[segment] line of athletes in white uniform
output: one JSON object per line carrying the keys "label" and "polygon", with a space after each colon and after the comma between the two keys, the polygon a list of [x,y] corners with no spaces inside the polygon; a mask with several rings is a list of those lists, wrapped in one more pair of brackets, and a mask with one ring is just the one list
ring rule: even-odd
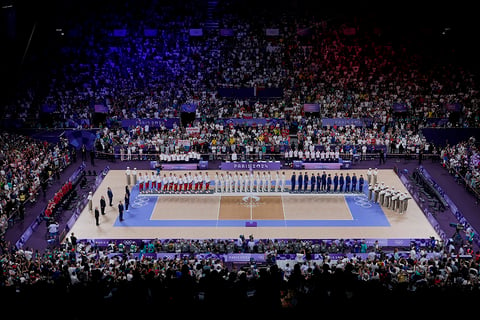
{"label": "line of athletes in white uniform", "polygon": [[257,172],[251,171],[237,171],[231,172],[227,171],[225,172],[215,173],[214,182],[214,188],[215,192],[227,193],[228,192],[281,192],[290,191],[286,189],[287,179],[285,172],[276,171],[275,173],[268,171]]}
{"label": "line of athletes in white uniform", "polygon": [[285,173],[277,171],[273,175],[270,171],[256,172],[250,171],[240,172],[236,171],[234,172],[226,171],[221,173],[216,172],[212,180],[208,172],[203,173],[201,172],[190,172],[180,173],[170,172],[169,174],[143,173],[138,173],[137,182],[140,193],[191,193],[214,192],[220,193],[235,192],[283,192],[288,191],[286,188],[287,179]]}

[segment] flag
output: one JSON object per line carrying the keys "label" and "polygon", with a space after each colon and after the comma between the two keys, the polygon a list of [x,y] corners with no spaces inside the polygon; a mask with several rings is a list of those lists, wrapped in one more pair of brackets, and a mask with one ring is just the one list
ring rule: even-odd
{"label": "flag", "polygon": [[305,103],[304,106],[304,112],[320,112],[320,105],[316,103]]}
{"label": "flag", "polygon": [[127,34],[127,30],[125,29],[114,29],[113,32],[113,36],[118,37],[125,37]]}
{"label": "flag", "polygon": [[223,36],[234,36],[234,31],[233,29],[225,28],[220,30],[220,35]]}
{"label": "flag", "polygon": [[203,36],[203,29],[199,28],[193,29],[194,28],[190,29],[190,36]]}
{"label": "flag", "polygon": [[108,111],[109,111],[107,106],[103,104],[95,104],[94,107],[95,112],[98,113],[108,113]]}
{"label": "flag", "polygon": [[393,112],[401,113],[403,112],[407,112],[408,110],[406,104],[402,103],[395,102],[397,103],[393,103],[392,108]]}
{"label": "flag", "polygon": [[266,36],[279,36],[279,29],[277,28],[267,28],[265,32]]}
{"label": "flag", "polygon": [[461,112],[463,108],[463,105],[459,103],[449,103],[445,105],[445,110],[453,112]]}
{"label": "flag", "polygon": [[156,37],[158,34],[158,30],[156,29],[149,29],[145,28],[144,31],[144,36],[149,37]]}
{"label": "flag", "polygon": [[344,32],[344,35],[348,36],[352,36],[356,34],[356,29],[353,27],[349,27],[345,28],[343,32]]}

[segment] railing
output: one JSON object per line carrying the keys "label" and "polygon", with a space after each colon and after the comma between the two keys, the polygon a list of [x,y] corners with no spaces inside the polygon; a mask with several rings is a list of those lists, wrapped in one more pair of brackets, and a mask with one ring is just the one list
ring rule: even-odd
{"label": "railing", "polygon": [[[284,152],[279,152],[269,153],[237,153],[237,161],[285,161],[288,163],[292,162],[296,160],[301,160],[307,162],[320,162],[320,159],[315,159],[285,158]],[[144,152],[140,155],[138,152],[132,153],[129,157],[127,153],[113,152],[104,152],[96,151],[95,154],[97,158],[124,161],[132,160],[149,161],[160,161],[160,152]],[[353,155],[348,152],[339,153],[339,157],[344,160],[357,161],[370,160],[379,159],[379,154],[374,152],[369,152],[364,155],[358,153]],[[201,160],[232,161],[232,153],[215,153],[209,152],[207,153],[200,153],[200,159],[191,160],[191,162]],[[419,154],[403,152],[405,153],[389,153],[385,155],[387,159],[391,158],[396,159],[402,158],[409,159],[418,159]],[[425,160],[429,159],[434,160],[439,160],[439,154],[430,153],[428,154],[422,154],[422,159]]]}

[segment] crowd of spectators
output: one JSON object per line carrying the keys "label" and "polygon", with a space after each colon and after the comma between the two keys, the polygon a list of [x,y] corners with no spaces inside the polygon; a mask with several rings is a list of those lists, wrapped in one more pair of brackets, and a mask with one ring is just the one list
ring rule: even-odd
{"label": "crowd of spectators", "polygon": [[446,145],[441,151],[441,157],[443,166],[448,169],[451,174],[455,176],[456,181],[459,183],[464,183],[467,189],[471,191],[477,198],[480,202],[480,157],[479,148],[475,137],[472,137],[466,141],[462,141],[454,145]]}
{"label": "crowd of spectators", "polygon": [[418,157],[420,153],[431,156],[439,156],[438,146],[428,141],[419,133],[394,134],[390,133],[383,134],[375,128],[357,127],[349,124],[344,127],[326,128],[317,123],[313,125],[308,119],[294,140],[290,135],[288,125],[264,125],[242,126],[214,124],[198,124],[198,134],[190,134],[183,128],[173,130],[166,128],[145,128],[141,126],[129,131],[123,128],[103,128],[97,131],[96,151],[99,155],[106,156],[114,154],[123,161],[135,159],[144,160],[156,160],[162,162],[197,162],[202,159],[229,161],[244,160],[254,161],[271,160],[282,160],[289,164],[296,160],[302,160],[306,162],[337,162],[340,158],[344,160],[352,160],[357,156],[359,161],[379,156],[380,150],[384,150],[385,154]]}
{"label": "crowd of spectators", "polygon": [[45,192],[51,180],[55,179],[64,168],[70,164],[70,148],[68,141],[62,140],[59,144],[54,144],[32,138],[28,136],[13,133],[3,132],[0,135],[0,214],[2,222],[2,236],[8,227],[8,220],[12,218],[21,219],[24,212],[27,201],[34,202],[40,194]]}
{"label": "crowd of spectators", "polygon": [[[268,255],[299,254],[303,254],[309,256],[315,254],[332,254],[365,253],[372,250],[380,254],[384,250],[377,240],[374,244],[368,245],[365,240],[357,239],[314,240],[288,239],[255,239],[250,235],[247,239],[244,235],[240,235],[238,239],[153,239],[147,242],[138,243],[135,241],[126,244],[122,241],[111,240],[106,246],[106,250],[110,253],[159,253],[194,254],[209,253],[220,254],[251,253]],[[423,247],[426,250],[432,251],[440,249],[444,244],[440,241],[435,239],[427,243],[422,243],[422,241],[412,241],[412,245],[418,250]],[[88,241],[78,243],[81,250],[89,251],[99,249],[99,245]],[[308,261],[312,259],[307,256]],[[384,251],[393,251],[393,249],[387,250]]]}
{"label": "crowd of spectators", "polygon": [[[205,25],[206,8],[202,2],[155,2],[146,1],[148,5],[98,6],[96,15],[90,18],[82,15],[80,22],[73,18],[66,24],[55,66],[46,82],[46,93],[32,101],[32,95],[23,95],[24,101],[15,101],[15,109],[20,108],[25,119],[38,119],[43,105],[53,106],[53,115],[61,116],[48,125],[63,127],[96,125],[95,105],[104,105],[107,109],[106,117],[112,121],[140,118],[165,118],[180,117],[183,104],[196,104],[196,116],[203,122],[214,123],[216,119],[241,118],[247,117],[284,119],[286,123],[302,126],[298,134],[303,135],[309,122],[313,131],[321,120],[308,118],[303,109],[303,103],[319,103],[321,117],[366,119],[375,130],[363,133],[361,127],[345,133],[347,139],[403,140],[415,144],[419,127],[439,125],[438,119],[446,119],[445,126],[478,126],[478,89],[473,74],[461,65],[451,65],[452,61],[444,60],[441,47],[430,54],[418,44],[424,40],[419,34],[408,41],[389,38],[385,26],[375,24],[376,19],[347,18],[343,16],[327,17],[294,10],[287,15],[282,6],[242,8],[237,1],[219,1],[216,20],[219,26],[233,31],[233,36],[221,36],[219,29],[209,30]],[[218,95],[218,89],[235,87],[283,88],[283,97],[276,99],[232,99]],[[392,106],[396,103],[406,106],[406,112],[395,112]],[[191,28],[202,28],[202,36],[190,36]],[[318,134],[320,138],[332,137],[332,129]],[[279,31],[278,36],[266,34],[269,27]],[[156,35],[151,37],[145,30],[154,30]],[[461,111],[449,108],[460,104]]]}
{"label": "crowd of spectators", "polygon": [[[190,159],[198,159],[198,154],[213,154],[214,158],[230,160],[233,154],[240,159],[257,160],[286,157],[288,151],[304,154],[300,158],[317,160],[318,151],[329,150],[341,153],[343,159],[352,159],[355,152],[364,156],[384,147],[388,153],[438,153],[437,147],[423,138],[419,130],[426,126],[449,126],[478,127],[479,118],[477,85],[473,74],[463,66],[441,59],[443,51],[439,47],[433,56],[412,39],[407,42],[385,36],[388,30],[375,19],[366,20],[342,16],[316,16],[297,9],[286,15],[283,7],[257,7],[251,10],[239,6],[237,1],[219,1],[216,8],[218,28],[232,29],[233,36],[222,36],[217,29],[209,30],[205,23],[207,9],[202,4],[188,1],[158,3],[146,1],[143,6],[122,6],[103,4],[94,18],[71,19],[66,23],[55,66],[45,81],[46,94],[32,94],[32,87],[7,109],[5,117],[12,117],[16,114],[37,124],[41,124],[40,118],[50,121],[47,127],[110,127],[99,132],[100,136],[96,144],[100,153],[118,153],[147,159],[152,154],[162,155],[167,160],[173,155],[188,155]],[[121,126],[121,120],[138,118],[151,119],[179,118],[184,104],[196,105],[195,119],[188,123],[175,122],[173,127]],[[219,95],[218,89],[240,87],[283,88],[283,96],[269,99],[231,98]],[[345,118],[362,120],[365,125],[322,125],[322,118]],[[279,121],[249,125],[226,123],[231,118],[275,119]],[[303,103],[316,103],[321,108],[318,116],[304,112]],[[98,121],[95,105],[106,106],[105,119]],[[204,31],[200,37],[190,35],[191,28],[200,28]],[[393,104],[405,105],[405,109],[398,113]],[[267,29],[278,30],[279,35],[268,35]],[[51,109],[42,117],[42,109]],[[123,19],[111,19],[115,14]],[[462,106],[460,111],[450,106]]]}
{"label": "crowd of spectators", "polygon": [[[120,146],[123,152],[150,154],[165,154],[188,153],[191,149],[202,154],[212,153],[222,159],[229,159],[233,153],[252,159],[262,158],[267,154],[283,157],[285,149],[312,153],[312,147],[316,150],[329,149],[341,152],[344,158],[352,158],[351,153],[363,153],[364,145],[370,153],[377,151],[372,146],[385,146],[390,153],[416,152],[420,147],[428,155],[435,147],[426,142],[419,131],[422,127],[439,125],[439,119],[445,120],[444,126],[478,127],[477,87],[473,75],[465,68],[451,65],[428,56],[413,44],[398,44],[381,35],[381,26],[373,26],[364,21],[332,20],[312,16],[278,15],[277,21],[263,11],[234,10],[236,1],[218,3],[223,14],[218,17],[219,27],[233,29],[234,36],[222,36],[205,28],[203,18],[206,9],[187,2],[168,3],[168,7],[156,10],[139,6],[120,13],[125,19],[107,19],[122,9],[115,7],[101,12],[106,19],[82,20],[82,24],[68,24],[59,61],[64,61],[52,76],[49,92],[29,113],[37,112],[41,105],[51,105],[63,117],[52,125],[63,127],[88,127],[96,125],[109,126],[114,132],[103,132],[99,152],[112,152],[111,146]],[[120,127],[121,120],[138,118],[155,119],[178,118],[183,104],[196,104],[196,119],[187,124],[176,124],[172,127]],[[218,95],[219,87],[281,87],[285,91],[283,97],[268,99],[229,98]],[[362,120],[366,125],[322,126],[322,118],[350,118]],[[223,121],[230,118],[278,119],[278,122],[250,125],[228,124]],[[320,107],[319,118],[304,112],[303,103],[317,103]],[[107,107],[106,120],[99,122],[95,118],[94,105],[103,105]],[[204,27],[203,37],[190,36],[189,29]],[[274,27],[280,31],[279,36],[267,36],[265,30]],[[406,112],[396,112],[392,107],[395,103],[406,105]],[[144,30],[158,30],[159,36],[146,36]],[[96,27],[95,42],[90,41],[92,25]],[[126,30],[126,35],[114,36],[115,30]],[[462,111],[448,108],[453,105],[461,105]],[[301,28],[308,29],[307,35],[297,33]],[[170,13],[182,11],[183,15],[175,17]],[[354,35],[345,31],[354,29]]]}
{"label": "crowd of spectators", "polygon": [[[306,152],[330,150],[344,154],[365,153],[364,146],[385,146],[390,153],[417,152],[420,147],[427,153],[436,149],[421,136],[420,128],[428,126],[479,127],[478,88],[474,76],[468,69],[444,59],[440,48],[433,54],[423,51],[419,43],[397,43],[385,36],[381,25],[374,25],[374,19],[346,20],[338,16],[324,17],[293,10],[291,15],[281,11],[282,7],[240,6],[237,1],[219,1],[215,19],[219,27],[233,30],[233,36],[221,36],[218,29],[206,29],[207,9],[200,2],[186,1],[161,1],[125,2],[124,7],[106,1],[92,18],[80,14],[82,21],[67,18],[58,53],[49,52],[55,63],[40,88],[29,87],[4,108],[3,120],[19,119],[26,125],[79,128],[101,127],[97,141],[104,152],[120,146],[127,155],[140,149],[153,150],[158,154],[211,153],[226,160],[235,152],[260,159],[268,153],[283,157],[288,150]],[[201,306],[253,306],[257,303],[276,309],[286,306],[329,306],[330,302],[352,302],[362,306],[372,300],[384,302],[393,297],[397,303],[429,295],[461,299],[478,297],[478,257],[464,259],[438,249],[434,258],[428,259],[418,252],[407,257],[377,256],[367,260],[351,258],[333,262],[323,253],[322,260],[295,262],[291,269],[274,263],[264,267],[238,270],[219,261],[202,260],[194,257],[150,260],[127,253],[114,257],[101,250],[85,251],[70,247],[42,253],[3,246],[0,263],[1,289],[10,295],[9,299],[36,297],[35,303],[77,298],[92,306],[96,304],[119,307],[137,302],[144,306],[177,307],[190,304]],[[1,133],[0,214],[9,216],[23,193],[32,199],[37,196],[39,187],[70,161],[64,145],[54,146],[22,136]],[[471,162],[478,149],[470,141],[445,148],[442,154],[448,165],[465,174],[471,184],[478,188],[478,162]],[[169,127],[121,127],[121,121],[134,118],[157,119],[178,118],[185,104],[195,106],[195,120]],[[284,96],[268,99],[230,98],[219,95],[218,88],[282,88]],[[322,118],[345,118],[362,120],[366,125],[322,126]],[[275,119],[279,121],[251,125],[231,124],[221,121],[231,119]],[[319,115],[304,113],[304,102],[320,105]],[[203,29],[203,36],[191,36],[190,29]],[[54,289],[51,296],[37,297],[46,289]],[[265,29],[279,30],[279,35],[267,35]],[[392,107],[395,103],[406,107],[399,112]],[[232,300],[219,288],[230,290]],[[147,30],[156,30],[157,36],[149,36]],[[101,106],[102,112],[95,112],[95,106]]]}
{"label": "crowd of spectators", "polygon": [[[295,258],[283,261],[272,259],[262,263],[253,261],[243,264],[231,264],[216,256],[204,257],[196,254],[179,252],[173,256],[152,256],[147,253],[158,250],[148,244],[136,252],[118,250],[118,246],[98,247],[88,243],[73,244],[66,240],[66,246],[40,252],[26,248],[19,249],[3,244],[0,259],[1,290],[6,300],[14,305],[28,300],[33,309],[55,301],[59,307],[86,300],[89,306],[108,307],[108,314],[122,313],[131,311],[138,315],[154,306],[159,311],[173,310],[183,307],[197,307],[191,312],[231,310],[242,312],[243,308],[249,308],[249,312],[256,311],[302,310],[321,306],[333,308],[347,305],[351,307],[363,307],[373,300],[378,303],[393,303],[420,306],[425,304],[424,299],[445,299],[450,303],[466,303],[475,301],[479,295],[479,274],[480,253],[467,257],[448,251],[448,246],[437,245],[421,247],[413,245],[405,251],[394,250],[389,253],[383,253],[374,246],[360,249],[350,255],[335,255],[327,251],[320,254],[307,254],[305,248],[312,244],[293,241],[293,245],[300,245],[299,251],[293,250]],[[75,316],[92,310],[88,307],[75,309]],[[259,243],[251,239],[238,239],[246,244],[247,252],[249,242]],[[214,245],[215,241],[204,240],[207,246]],[[361,256],[360,252],[367,252],[366,256]]]}

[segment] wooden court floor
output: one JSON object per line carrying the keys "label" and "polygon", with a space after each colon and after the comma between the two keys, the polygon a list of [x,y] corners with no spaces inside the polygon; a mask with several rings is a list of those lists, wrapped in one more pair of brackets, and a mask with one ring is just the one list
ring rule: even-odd
{"label": "wooden court floor", "polygon": [[[371,211],[365,210],[359,213],[353,212],[350,204],[358,199],[365,201],[365,195],[316,194],[264,193],[191,194],[139,195],[133,187],[130,208],[123,223],[118,222],[118,202],[123,199],[127,182],[124,170],[110,170],[93,194],[93,207],[98,205],[102,194],[107,200],[106,214],[100,217],[100,225],[96,227],[93,213],[86,206],[81,213],[69,233],[74,232],[78,239],[197,239],[236,239],[240,235],[252,235],[257,239],[405,239],[439,237],[414,200],[410,200],[407,211],[403,214],[379,206],[380,215],[368,217]],[[378,181],[402,191],[407,191],[392,169],[379,170]],[[113,190],[114,197],[113,206],[108,206],[107,186]],[[341,170],[345,176],[346,172],[366,175],[366,170]],[[135,205],[150,200],[151,208]],[[282,170],[290,178],[292,170]],[[216,171],[208,171],[212,178]],[[161,171],[168,175],[170,171]],[[141,173],[151,173],[147,170]]]}

